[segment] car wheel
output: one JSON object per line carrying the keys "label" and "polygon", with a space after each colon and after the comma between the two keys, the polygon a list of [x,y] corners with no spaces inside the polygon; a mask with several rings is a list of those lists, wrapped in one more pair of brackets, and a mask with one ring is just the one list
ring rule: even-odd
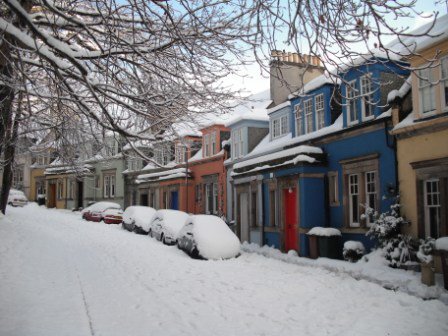
{"label": "car wheel", "polygon": [[190,253],[191,257],[195,259],[199,259],[199,252],[196,246],[195,246],[191,249]]}
{"label": "car wheel", "polygon": [[163,232],[160,236],[160,241],[163,243],[165,243],[165,238]]}

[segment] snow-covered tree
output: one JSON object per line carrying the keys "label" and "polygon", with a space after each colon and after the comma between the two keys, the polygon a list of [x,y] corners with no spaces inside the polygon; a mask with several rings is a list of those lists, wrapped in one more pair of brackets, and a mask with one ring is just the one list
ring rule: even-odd
{"label": "snow-covered tree", "polygon": [[[81,134],[110,131],[126,139],[146,139],[149,133],[162,131],[177,122],[187,119],[194,122],[196,116],[225,110],[228,101],[236,96],[234,87],[223,88],[220,84],[224,78],[237,72],[236,66],[250,59],[265,62],[263,51],[277,49],[277,40],[286,41],[299,52],[315,55],[331,64],[340,56],[351,59],[359,55],[349,47],[354,43],[370,44],[372,36],[376,41],[376,46],[385,49],[382,40],[383,35],[407,36],[403,31],[388,24],[388,19],[414,15],[413,7],[414,1],[350,1],[328,0],[304,1],[286,0],[95,0],[3,0],[0,4],[0,151],[6,162],[14,160],[14,121],[20,122],[20,130],[51,130],[63,137],[68,133],[60,130],[61,120],[82,124]],[[4,185],[0,207],[2,211],[9,188]],[[5,147],[9,142],[11,150],[7,153]],[[303,42],[308,48],[301,48]]]}

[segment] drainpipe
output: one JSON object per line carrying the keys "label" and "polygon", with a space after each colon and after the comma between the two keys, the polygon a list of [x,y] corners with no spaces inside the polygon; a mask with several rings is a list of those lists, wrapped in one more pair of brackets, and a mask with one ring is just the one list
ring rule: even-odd
{"label": "drainpipe", "polygon": [[[384,122],[384,131],[386,139],[386,144],[389,148],[393,150],[394,156],[394,163],[395,185],[395,191],[396,195],[398,195],[399,189],[398,168],[397,147],[396,141],[395,140],[395,136],[390,135],[388,130],[387,127],[387,119],[385,119]],[[395,109],[399,110],[399,106],[397,101],[393,102],[391,115],[392,121],[394,117],[394,115]],[[389,135],[392,139],[392,143],[390,143],[389,139]]]}

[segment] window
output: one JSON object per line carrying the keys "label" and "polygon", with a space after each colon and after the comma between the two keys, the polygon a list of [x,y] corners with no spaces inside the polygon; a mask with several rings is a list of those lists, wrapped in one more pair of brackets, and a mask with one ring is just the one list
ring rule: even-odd
{"label": "window", "polygon": [[441,98],[442,102],[442,110],[447,110],[448,108],[448,57],[445,57],[441,59],[441,78],[442,94]]}
{"label": "window", "polygon": [[324,127],[325,125],[324,105],[324,94],[320,94],[315,97],[316,122],[316,130],[318,130]]}
{"label": "window", "polygon": [[70,187],[69,198],[73,200],[74,198],[75,200],[75,181],[70,181]]}
{"label": "window", "polygon": [[210,134],[206,134],[204,137],[204,157],[209,157],[210,155]]}
{"label": "window", "polygon": [[108,174],[103,176],[103,192],[104,198],[114,198],[115,196],[115,186],[116,188],[115,181],[115,175]]}
{"label": "window", "polygon": [[[376,174],[375,170],[370,172],[366,172],[365,175],[365,179],[366,187],[365,185],[366,197],[366,206],[367,206],[372,209],[377,209],[377,187]],[[373,220],[373,214],[369,215],[371,216],[367,216],[366,221],[367,226],[370,226]]]}
{"label": "window", "polygon": [[198,183],[195,187],[195,196],[196,202],[200,202],[202,197],[201,192],[201,185],[199,184]]}
{"label": "window", "polygon": [[440,237],[441,216],[440,188],[439,184],[440,180],[438,179],[430,179],[424,181],[424,210],[425,232],[428,236],[436,238]]}
{"label": "window", "polygon": [[[372,208],[374,212],[378,210],[379,204],[379,198],[380,193],[378,179],[378,154],[372,154],[372,155],[341,161],[343,169],[344,183],[344,202],[345,220],[348,227],[364,227],[370,225],[372,218],[366,217],[367,207]],[[332,197],[330,193],[330,202]]]}
{"label": "window", "polygon": [[295,104],[295,113],[296,131],[296,135],[299,136],[304,134],[303,119],[303,114],[301,104],[297,104],[296,106]]}
{"label": "window", "polygon": [[357,174],[352,174],[350,175],[349,176],[349,210],[350,222],[350,226],[354,227],[358,227],[360,225],[359,206],[359,175]]}
{"label": "window", "polygon": [[371,74],[367,74],[361,77],[361,88],[362,102],[361,106],[362,110],[362,114],[363,120],[368,120],[373,118],[373,92],[372,85]]}
{"label": "window", "polygon": [[328,172],[328,176],[329,196],[329,200],[330,206],[339,206],[339,197],[338,176],[338,171]]}
{"label": "window", "polygon": [[271,128],[273,138],[276,138],[284,135],[288,133],[289,132],[288,125],[288,117],[289,116],[285,115],[278,118],[272,120],[272,130]]}
{"label": "window", "polygon": [[348,100],[347,105],[347,124],[350,125],[356,124],[358,120],[357,108],[356,87],[356,81],[351,81],[353,82],[349,82],[346,86],[346,99]]}
{"label": "window", "polygon": [[186,146],[182,144],[177,144],[175,148],[175,162],[179,164],[185,162],[186,160]]}
{"label": "window", "polygon": [[234,130],[232,133],[233,154],[233,156],[234,160],[235,159],[240,157],[244,155],[243,148],[243,130],[241,127],[240,129]]}
{"label": "window", "polygon": [[435,112],[435,86],[434,82],[433,69],[429,68],[418,70],[419,82],[419,92],[421,112],[424,114],[430,114]]}
{"label": "window", "polygon": [[23,185],[24,169],[23,165],[19,165],[15,167],[13,173],[13,179],[12,183],[13,187],[20,189],[22,189]]}
{"label": "window", "polygon": [[304,102],[305,122],[305,133],[309,133],[313,131],[313,116],[312,111],[313,113],[312,104],[312,99],[309,99]]}
{"label": "window", "polygon": [[164,146],[160,146],[162,147],[156,148],[154,150],[154,159],[158,164],[163,165],[163,166],[168,164],[170,157],[170,153],[169,149]]}
{"label": "window", "polygon": [[213,203],[212,186],[211,184],[206,184],[205,187],[205,194],[206,200],[205,198],[206,206],[206,214],[210,214],[212,213]]}
{"label": "window", "polygon": [[212,132],[214,133],[211,133],[211,155],[215,155],[217,151],[216,150],[216,132]]}
{"label": "window", "polygon": [[63,199],[63,181],[58,181],[57,186],[57,191],[58,199]]}
{"label": "window", "polygon": [[218,212],[218,185],[217,183],[213,183],[213,205],[212,212],[213,214],[217,214]]}

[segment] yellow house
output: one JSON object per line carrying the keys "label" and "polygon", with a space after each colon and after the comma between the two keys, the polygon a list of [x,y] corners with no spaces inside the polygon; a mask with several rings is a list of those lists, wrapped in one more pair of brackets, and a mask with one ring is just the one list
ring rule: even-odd
{"label": "yellow house", "polygon": [[440,35],[432,38],[426,37],[416,39],[417,52],[422,56],[414,56],[408,60],[414,70],[411,76],[413,111],[403,120],[395,125],[392,134],[396,137],[397,147],[398,175],[402,213],[411,224],[406,230],[413,236],[422,238],[431,237],[435,238],[448,235],[448,14],[439,19],[434,28]]}

